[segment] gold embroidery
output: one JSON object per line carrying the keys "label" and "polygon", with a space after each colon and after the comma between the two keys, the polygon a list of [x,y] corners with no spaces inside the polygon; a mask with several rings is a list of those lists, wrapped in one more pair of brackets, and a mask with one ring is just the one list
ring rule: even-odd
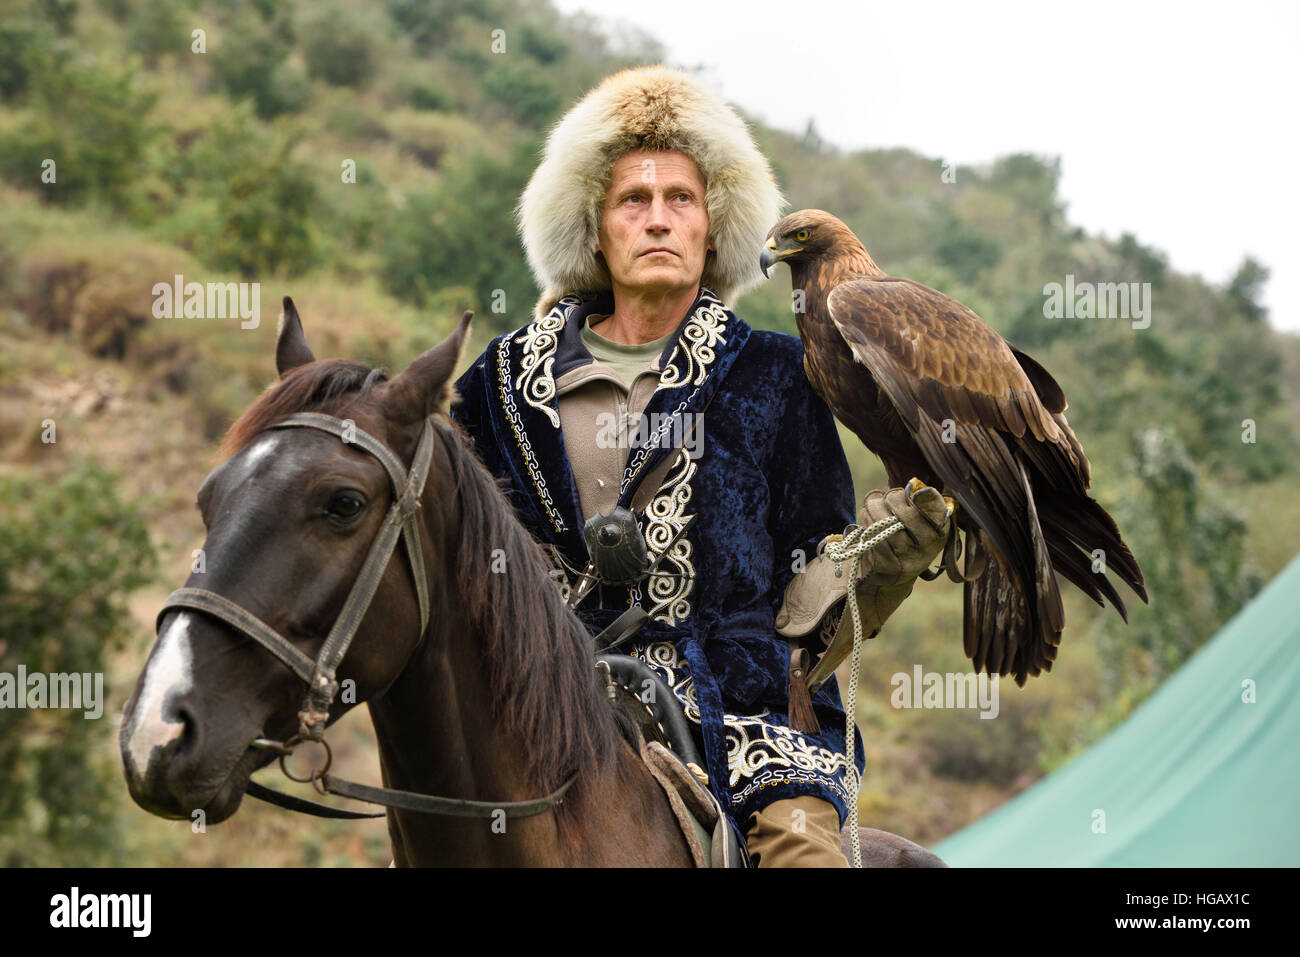
{"label": "gold embroidery", "polygon": [[[709,366],[716,358],[715,346],[727,343],[723,335],[728,321],[727,311],[720,301],[710,295],[705,295],[683,329],[673,352],[661,373],[660,383],[656,391],[688,384],[699,386],[705,379]],[[686,364],[683,369],[676,361],[680,355]]]}
{"label": "gold embroidery", "polygon": [[[733,806],[739,806],[756,792],[795,780],[804,781],[830,789],[844,801],[851,799],[842,781],[847,767],[844,755],[820,746],[802,734],[767,719],[771,712],[766,708],[756,715],[722,715],[726,732],[729,787]],[[700,717],[693,681],[686,663],[670,641],[634,646],[630,654],[645,661],[658,671],[682,703],[688,719],[699,725]]]}
{"label": "gold embroidery", "polygon": [[560,426],[559,413],[550,406],[556,395],[553,367],[560,332],[566,323],[567,307],[578,304],[581,300],[571,296],[560,299],[548,315],[529,324],[513,341],[521,346],[520,372],[514,383],[514,389],[520,391],[527,403],[547,416],[557,430]]}
{"label": "gold embroidery", "polygon": [[498,355],[499,394],[503,407],[530,478],[553,526],[558,531],[563,531],[568,527],[554,505],[542,472],[537,462],[513,397],[513,389],[508,389],[509,377],[508,371],[510,338],[501,339]]}
{"label": "gold embroidery", "polygon": [[[697,464],[685,452],[678,452],[679,461],[670,470],[663,484],[646,508],[645,536],[648,547],[657,554],[664,549],[685,524],[687,517],[684,513],[692,494],[691,481],[697,470]],[[693,546],[686,535],[675,543],[659,565],[659,570],[679,577],[652,575],[647,584],[649,596],[653,604],[649,611],[651,618],[672,625],[683,623],[691,614],[691,606],[687,599],[693,589],[695,570],[692,560]]]}
{"label": "gold embroidery", "polygon": [[[730,316],[725,307],[709,290],[703,290],[699,303],[685,325],[661,374],[655,392],[687,385],[694,385],[695,389],[683,399],[671,413],[663,417],[661,426],[632,456],[626,467],[621,481],[620,492],[626,491],[654,452],[661,446],[674,427],[682,428],[679,418],[697,397],[711,365],[717,357],[715,346],[727,340],[722,336]],[[679,355],[686,364],[683,370]]]}

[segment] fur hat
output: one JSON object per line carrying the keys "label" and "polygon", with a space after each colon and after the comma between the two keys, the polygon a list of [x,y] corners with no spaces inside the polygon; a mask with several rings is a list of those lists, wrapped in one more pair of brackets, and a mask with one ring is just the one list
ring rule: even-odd
{"label": "fur hat", "polygon": [[762,281],[758,260],[767,232],[780,217],[785,204],[770,167],[737,112],[695,78],[680,70],[660,65],[625,70],[607,78],[574,105],[550,132],[542,159],[521,196],[516,213],[527,258],[542,293],[535,310],[540,318],[567,293],[610,290],[610,276],[597,257],[600,214],[613,163],[629,150],[680,151],[694,159],[706,184],[706,204],[715,251],[706,261],[701,282],[727,303]]}

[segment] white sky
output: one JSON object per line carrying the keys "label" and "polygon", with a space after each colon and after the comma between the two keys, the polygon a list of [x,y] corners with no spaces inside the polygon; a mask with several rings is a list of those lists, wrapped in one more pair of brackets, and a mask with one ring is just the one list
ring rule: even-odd
{"label": "white sky", "polygon": [[904,146],[953,164],[978,164],[1015,151],[1062,157],[1061,191],[1070,222],[1114,238],[1125,231],[1167,254],[1173,267],[1224,284],[1248,252],[1271,269],[1265,299],[1273,326],[1300,332],[1300,278],[1292,266],[1300,247],[1291,230],[1300,213],[1296,146],[1300,107],[1300,2],[1166,3],[1102,0],[1063,7],[1053,3],[839,0],[754,0],[716,5],[694,0],[551,0],[565,14],[581,10],[612,24],[632,24],[660,40],[671,64],[705,68],[704,77],[726,98],[774,127],[801,132],[811,117],[824,140],[844,149]]}

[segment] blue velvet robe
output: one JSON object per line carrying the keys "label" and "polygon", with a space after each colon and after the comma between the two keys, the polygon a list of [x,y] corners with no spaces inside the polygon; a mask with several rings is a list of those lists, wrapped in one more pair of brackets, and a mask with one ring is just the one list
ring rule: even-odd
{"label": "blue velvet robe", "polygon": [[[794,732],[787,726],[789,646],[774,630],[774,620],[799,557],[811,562],[821,539],[854,521],[853,482],[830,410],[812,390],[802,369],[803,345],[796,337],[751,329],[704,287],[661,356],[661,379],[643,414],[664,426],[630,447],[618,503],[628,507],[639,483],[682,441],[671,416],[703,414],[703,449],[698,459],[680,456],[641,518],[647,541],[658,552],[691,513],[698,519],[659,567],[683,579],[651,579],[644,591],[601,586],[583,601],[578,613],[595,634],[636,600],[652,616],[631,650],[663,675],[700,729],[710,785],[742,835],[750,813],[776,800],[808,794],[830,801],[846,818],[844,739],[845,717],[833,676],[812,698],[822,729],[818,736]],[[611,293],[564,296],[548,315],[493,341],[456,384],[460,399],[451,414],[470,433],[482,462],[503,482],[519,517],[540,542],[554,546],[575,569],[587,564],[578,492],[565,450],[555,391],[555,378],[593,359],[578,336],[587,314],[613,312]],[[858,769],[866,767],[860,735],[855,738]]]}

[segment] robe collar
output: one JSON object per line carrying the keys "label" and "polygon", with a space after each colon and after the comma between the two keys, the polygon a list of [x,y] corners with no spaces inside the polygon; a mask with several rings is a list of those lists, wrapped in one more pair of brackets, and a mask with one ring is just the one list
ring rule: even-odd
{"label": "robe collar", "polygon": [[[571,555],[586,555],[577,487],[564,447],[555,384],[556,377],[594,361],[579,335],[588,315],[613,310],[612,293],[569,295],[561,298],[547,315],[498,340],[490,362],[498,413],[503,414],[510,437],[506,454],[523,487],[531,491],[531,500],[551,541]],[[660,357],[660,380],[643,413],[652,428],[640,428],[633,437],[620,484],[619,504],[629,508],[641,480],[681,445],[684,433],[704,411],[746,343],[751,330],[711,291],[703,286]]]}

